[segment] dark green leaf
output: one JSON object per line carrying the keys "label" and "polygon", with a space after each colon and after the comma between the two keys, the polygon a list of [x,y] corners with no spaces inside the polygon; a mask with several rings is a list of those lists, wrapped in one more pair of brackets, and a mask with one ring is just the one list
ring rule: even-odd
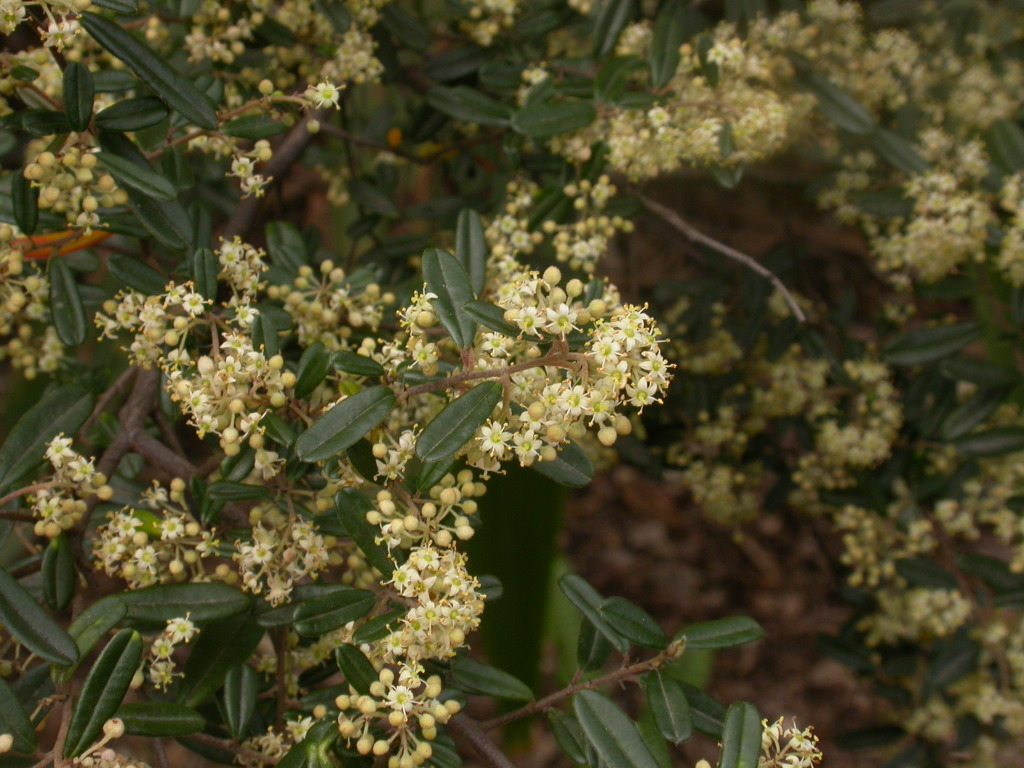
{"label": "dark green leaf", "polygon": [[217,481],[210,484],[207,489],[207,498],[219,502],[244,501],[270,497],[270,490],[265,485],[254,485],[231,481]]}
{"label": "dark green leaf", "polygon": [[10,734],[13,739],[11,749],[14,753],[31,754],[35,751],[37,744],[37,739],[35,731],[29,718],[20,701],[2,677],[0,677],[0,733]]}
{"label": "dark green leaf", "polygon": [[464,305],[475,298],[468,273],[453,255],[438,249],[426,249],[422,259],[422,268],[427,291],[436,294],[436,298],[431,300],[434,311],[441,324],[460,348],[470,347],[475,339],[476,322],[463,311]]}
{"label": "dark green leaf", "polygon": [[160,58],[147,46],[115,22],[93,13],[79,14],[79,21],[86,30],[102,47],[121,60],[168,106],[199,127],[212,130],[218,127],[216,114],[204,95],[185,77]]}
{"label": "dark green leaf", "polygon": [[186,211],[177,201],[158,201],[130,187],[125,187],[128,198],[128,204],[138,220],[149,233],[159,242],[171,250],[184,251],[193,245],[194,232]]}
{"label": "dark green leaf", "polygon": [[405,617],[407,612],[405,608],[398,608],[389,612],[370,619],[352,633],[352,642],[358,644],[375,642],[384,638],[392,632],[392,626],[397,627],[399,620]]}
{"label": "dark green leaf", "polygon": [[818,107],[822,114],[844,130],[856,134],[868,134],[875,130],[876,124],[870,112],[859,102],[824,76],[813,72],[804,72],[799,79],[802,85],[818,98]]}
{"label": "dark green leaf", "polygon": [[883,360],[892,365],[909,366],[930,363],[946,357],[978,340],[981,336],[980,328],[971,323],[956,324],[917,329],[901,334],[885,344],[882,349]]}
{"label": "dark green leaf", "polygon": [[205,726],[205,719],[192,708],[178,704],[166,702],[136,702],[121,705],[114,715],[124,722],[126,734],[150,737],[172,737],[183,736],[202,731]]}
{"label": "dark green leaf", "polygon": [[221,130],[227,135],[253,141],[272,138],[286,131],[286,126],[282,123],[265,114],[259,114],[240,117],[223,124]]}
{"label": "dark green leaf", "polygon": [[59,112],[47,109],[32,109],[21,113],[21,127],[27,132],[38,137],[43,137],[66,134],[71,130],[66,116],[63,112]]}
{"label": "dark green leaf", "polygon": [[577,665],[582,672],[589,672],[597,670],[603,667],[614,648],[605,636],[597,631],[593,624],[584,616],[581,620],[577,636],[576,653]]}
{"label": "dark green leaf", "polygon": [[635,0],[604,0],[597,14],[593,36],[593,57],[598,58],[603,57],[614,49],[622,31],[636,13],[636,5]]}
{"label": "dark green leaf", "polygon": [[466,693],[487,696],[510,701],[530,701],[533,697],[532,690],[516,677],[494,667],[477,662],[467,658],[460,658],[451,664],[452,680],[455,686]]}
{"label": "dark green leaf", "polygon": [[260,683],[260,677],[253,668],[244,663],[231,669],[225,677],[223,699],[226,721],[233,737],[240,740],[247,735],[249,724],[255,711],[257,695]]}
{"label": "dark green leaf", "polygon": [[64,752],[66,757],[75,757],[95,742],[102,733],[104,723],[113,716],[120,705],[139,666],[142,654],[142,640],[138,632],[126,629],[121,631],[110,640],[89,671],[75,705],[68,728]]}
{"label": "dark green leaf", "polygon": [[334,353],[332,364],[337,370],[357,376],[383,376],[386,371],[382,366],[370,357],[346,350],[341,350]]}
{"label": "dark green leaf", "polygon": [[924,688],[924,696],[930,696],[932,691],[940,690],[960,680],[975,670],[979,662],[980,648],[977,642],[971,639],[961,632],[937,645],[936,651],[928,667]]}
{"label": "dark green leaf", "polygon": [[915,558],[899,558],[894,564],[896,572],[914,586],[920,587],[942,589],[958,589],[958,581],[954,575],[930,560],[923,557]]}
{"label": "dark green leaf", "polygon": [[587,742],[596,750],[602,764],[611,768],[658,768],[658,763],[648,748],[636,726],[612,701],[593,691],[585,690],[576,694],[573,699],[573,708]]}
{"label": "dark green leaf", "polygon": [[209,698],[220,688],[230,670],[244,663],[256,649],[265,633],[265,629],[252,618],[241,621],[237,618],[229,618],[209,624],[199,634],[199,638],[191,650],[183,669],[184,677],[179,687],[177,696],[179,703],[189,707],[198,706]]}
{"label": "dark green leaf", "polygon": [[394,406],[396,399],[394,392],[386,386],[373,386],[348,397],[319,417],[295,442],[296,453],[304,461],[311,462],[328,460],[341,454],[384,420]]}
{"label": "dark green leaf", "polygon": [[1007,592],[1019,590],[1024,590],[1024,574],[1013,572],[1007,563],[998,558],[975,553],[960,553],[955,558],[957,567],[964,572],[979,577],[996,592]]}
{"label": "dark green leaf", "polygon": [[674,743],[682,743],[691,738],[693,727],[693,721],[689,705],[684,692],[678,681],[660,671],[655,671],[646,675],[641,679],[644,691],[656,725],[662,736]]}
{"label": "dark green leaf", "polygon": [[460,85],[455,87],[436,86],[428,91],[425,98],[428,104],[438,111],[463,122],[481,125],[503,127],[508,125],[512,116],[511,109],[471,87]]}
{"label": "dark green leaf", "polygon": [[78,659],[73,665],[53,669],[54,681],[62,683],[70,679],[80,663],[98,642],[117,626],[127,613],[127,608],[117,595],[112,595],[101,598],[84,609],[66,630],[75,643],[78,651]]}
{"label": "dark green leaf", "polygon": [[385,5],[381,12],[383,24],[401,43],[417,51],[423,51],[427,49],[432,39],[429,32],[417,18],[397,5],[389,3]]}
{"label": "dark green leaf", "polygon": [[989,154],[1004,173],[1011,174],[1024,170],[1024,132],[1014,119],[1002,119],[994,122],[985,135],[986,144]]}
{"label": "dark green leaf", "polygon": [[415,453],[425,462],[437,462],[454,455],[470,441],[477,428],[486,421],[502,397],[503,389],[499,382],[486,382],[476,386],[449,403],[423,430],[416,442]]}
{"label": "dark green leaf", "polygon": [[298,608],[295,615],[295,631],[301,636],[321,636],[363,617],[374,607],[376,600],[374,593],[370,591],[348,587],[340,587],[332,592],[304,602]]}
{"label": "dark green leaf", "polygon": [[981,390],[968,400],[958,406],[947,416],[942,425],[941,433],[944,440],[953,440],[964,436],[991,416],[1006,399],[1012,388],[996,387]]}
{"label": "dark green leaf", "polygon": [[489,249],[485,237],[480,215],[472,209],[463,209],[459,214],[457,221],[456,234],[455,257],[462,265],[469,277],[471,289],[475,295],[480,295],[484,287],[486,276],[486,262]]}
{"label": "dark green leaf", "polygon": [[906,140],[894,132],[878,127],[872,134],[870,140],[871,148],[880,156],[897,168],[909,174],[921,174],[927,172],[929,165]]}
{"label": "dark green leaf", "polygon": [[61,341],[69,346],[76,346],[84,342],[87,334],[87,323],[85,311],[75,278],[65,259],[53,256],[49,261],[50,293],[51,314],[54,326]]}
{"label": "dark green leaf", "polygon": [[63,106],[70,126],[73,130],[81,132],[88,129],[92,113],[95,89],[92,76],[88,68],[79,62],[68,62],[65,68],[63,78]]}
{"label": "dark green leaf", "polygon": [[332,355],[322,342],[316,341],[304,350],[299,362],[295,387],[295,398],[307,398],[325,378],[331,367]]}
{"label": "dark green leaf", "polygon": [[504,318],[504,311],[499,307],[489,302],[473,300],[465,303],[462,308],[467,315],[484,327],[515,339],[520,335],[520,329],[512,323],[507,322]]}
{"label": "dark green leaf", "polygon": [[440,483],[443,478],[453,470],[459,459],[452,458],[435,462],[424,462],[416,478],[416,489],[421,492],[428,492],[431,488]]}
{"label": "dark green leaf", "polygon": [[31,235],[36,229],[38,223],[39,213],[38,202],[39,188],[32,185],[31,181],[20,172],[11,174],[11,192],[14,221],[25,235]]}
{"label": "dark green leaf", "polygon": [[605,599],[599,609],[602,617],[615,631],[635,644],[645,647],[661,650],[667,646],[667,638],[655,620],[644,610],[625,598],[615,596]]}
{"label": "dark green leaf", "polygon": [[372,181],[365,178],[359,178],[351,181],[348,186],[348,190],[357,203],[363,206],[370,211],[381,216],[393,218],[399,216],[400,212],[393,200]]}
{"label": "dark green leaf", "polygon": [[515,113],[512,123],[513,128],[518,132],[531,138],[542,139],[579,129],[591,124],[596,118],[596,111],[592,103],[586,102],[560,102],[525,106]]}
{"label": "dark green leaf", "polygon": [[195,284],[195,290],[206,300],[215,300],[218,288],[217,279],[220,269],[218,256],[209,248],[197,248],[190,257],[192,274]]}
{"label": "dark green leaf", "polygon": [[358,692],[365,695],[369,693],[370,684],[379,680],[378,675],[372,664],[360,650],[353,645],[343,644],[335,650],[335,656],[338,667],[344,675],[347,682]]}
{"label": "dark green leaf", "polygon": [[167,201],[174,200],[177,195],[175,188],[168,180],[148,167],[144,167],[129,160],[107,152],[98,152],[97,156],[100,166],[109,172],[122,187],[134,190],[144,195],[155,199]]}
{"label": "dark green leaf", "polygon": [[186,583],[170,585],[159,584],[123,593],[118,595],[127,607],[127,619],[145,624],[164,625],[167,620],[189,614],[192,622],[203,623],[235,616],[247,610],[250,605],[249,597],[237,589],[221,583]]}
{"label": "dark green leaf", "polygon": [[736,702],[729,707],[726,713],[722,741],[722,750],[718,768],[757,768],[761,752],[762,735],[763,731],[760,714],[754,705],[746,702]]}
{"label": "dark green leaf", "polygon": [[21,416],[0,447],[0,489],[8,489],[30,475],[43,460],[48,443],[60,433],[73,436],[86,420],[93,409],[93,398],[89,392],[76,386],[64,386],[52,390]]}
{"label": "dark green leaf", "polygon": [[586,764],[586,759],[583,731],[577,719],[556,709],[550,709],[547,714],[552,734],[563,752],[576,764]]}
{"label": "dark green leaf", "polygon": [[362,551],[368,562],[386,578],[390,577],[395,567],[385,546],[376,542],[380,530],[366,521],[366,512],[373,508],[365,496],[353,489],[344,489],[335,495],[335,506],[338,517],[348,534]]}
{"label": "dark green leaf", "polygon": [[58,537],[51,539],[43,556],[42,569],[42,584],[44,598],[49,606],[56,611],[63,610],[70,602],[74,594],[77,577],[73,554],[64,534],[60,534]]}
{"label": "dark green leaf", "polygon": [[580,577],[574,574],[565,574],[559,580],[559,587],[569,600],[620,653],[626,653],[629,648],[629,641],[610,627],[601,614],[600,609],[604,599],[593,587]]}
{"label": "dark green leaf", "polygon": [[651,73],[651,86],[656,89],[664,87],[676,73],[681,57],[680,48],[685,39],[686,31],[684,20],[685,8],[679,3],[662,3],[654,23],[651,42],[648,51],[648,61]]}
{"label": "dark green leaf", "polygon": [[100,7],[109,9],[121,15],[136,15],[138,12],[138,6],[136,0],[93,0],[94,4]]}
{"label": "dark green leaf", "polygon": [[724,619],[697,624],[682,631],[678,636],[685,637],[686,649],[716,649],[732,647],[749,643],[758,640],[764,635],[764,631],[756,621],[747,617],[730,617]]}
{"label": "dark green leaf", "polygon": [[126,132],[137,131],[154,126],[168,117],[169,113],[163,102],[154,97],[143,96],[121,100],[102,110],[95,115],[94,122],[97,128],[113,131]]}
{"label": "dark green leaf", "polygon": [[148,296],[162,294],[169,280],[158,271],[136,258],[123,254],[114,254],[108,258],[108,266],[111,276],[120,283],[125,286]]}
{"label": "dark green leaf", "polygon": [[309,261],[305,243],[298,228],[289,222],[275,221],[268,224],[266,228],[267,248],[272,263],[296,274],[302,266],[307,265]]}
{"label": "dark green leaf", "polygon": [[560,448],[555,459],[550,461],[536,461],[531,465],[531,469],[561,485],[574,488],[585,487],[591,482],[594,472],[594,466],[586,454],[574,441],[569,441]]}
{"label": "dark green leaf", "polygon": [[1024,428],[1018,427],[998,427],[987,430],[966,435],[951,442],[953,446],[960,455],[971,458],[997,456],[1024,450]]}
{"label": "dark green leaf", "polygon": [[1017,372],[1012,368],[977,359],[961,356],[944,359],[939,367],[941,374],[948,379],[955,381],[968,381],[983,386],[997,387],[1015,384],[1020,382],[1020,378]]}

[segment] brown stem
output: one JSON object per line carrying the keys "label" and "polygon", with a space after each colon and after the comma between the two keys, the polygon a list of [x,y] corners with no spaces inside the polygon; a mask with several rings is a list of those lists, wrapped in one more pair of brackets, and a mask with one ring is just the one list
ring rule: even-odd
{"label": "brown stem", "polygon": [[807,322],[806,317],[795,298],[781,280],[773,273],[751,257],[701,232],[684,220],[673,210],[641,194],[640,199],[644,206],[687,237],[690,241],[702,244],[744,265],[770,282],[782,295],[793,314],[801,322]]}
{"label": "brown stem", "polygon": [[63,754],[73,709],[70,686],[66,684],[62,684],[58,690],[65,696],[62,706],[61,721],[59,729],[54,745],[52,753],[56,767],[62,765],[64,758]]}
{"label": "brown stem", "polygon": [[196,474],[196,467],[188,460],[146,432],[138,431],[132,441],[132,446],[136,452],[155,466],[167,472],[173,476],[187,479]]}
{"label": "brown stem", "polygon": [[98,399],[92,412],[78,432],[83,435],[86,434],[93,424],[114,398],[124,390],[131,382],[138,372],[138,368],[130,366],[126,369],[104,393]]}
{"label": "brown stem", "polygon": [[447,730],[469,743],[480,758],[491,768],[515,768],[515,764],[490,740],[477,722],[464,714],[458,714],[451,718],[446,725]]}
{"label": "brown stem", "polygon": [[563,689],[506,714],[483,722],[479,726],[485,731],[491,730],[527,716],[550,709],[554,705],[582,690],[594,690],[610,683],[619,682],[656,669],[663,665],[667,660],[677,658],[675,654],[665,651],[647,660],[623,667],[602,677],[587,681],[573,684]]}
{"label": "brown stem", "polygon": [[411,387],[404,390],[397,395],[399,402],[420,394],[451,388],[467,381],[483,379],[498,379],[521,371],[539,367],[552,366],[565,366],[569,361],[563,353],[552,350],[546,355],[535,360],[520,363],[502,368],[468,371],[456,374],[434,382],[429,382]]}
{"label": "brown stem", "polygon": [[280,761],[276,758],[273,758],[259,752],[245,748],[203,733],[195,733],[186,738],[202,743],[232,752],[251,761],[260,762],[269,765],[275,765]]}

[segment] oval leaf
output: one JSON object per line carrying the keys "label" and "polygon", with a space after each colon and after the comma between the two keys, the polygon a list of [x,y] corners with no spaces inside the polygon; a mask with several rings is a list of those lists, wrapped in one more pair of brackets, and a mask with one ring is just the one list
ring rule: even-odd
{"label": "oval leaf", "polygon": [[417,455],[425,462],[437,462],[454,455],[471,440],[476,429],[485,422],[501,399],[503,391],[502,385],[497,382],[486,382],[475,387],[449,403],[425,428],[417,439],[415,450]]}
{"label": "oval leaf", "polygon": [[78,650],[78,660],[72,665],[54,670],[54,680],[60,683],[67,682],[72,676],[80,663],[98,642],[117,626],[127,613],[127,608],[118,596],[114,595],[104,597],[91,604],[77,616],[67,630],[68,634],[74,641]]}
{"label": "oval leaf", "polygon": [[991,457],[1024,450],[1024,428],[1018,427],[999,427],[963,436],[951,442],[959,454],[966,457]]}
{"label": "oval leaf", "polygon": [[167,620],[189,614],[192,622],[203,623],[234,616],[248,609],[250,605],[250,598],[237,589],[221,583],[188,583],[171,585],[156,585],[119,594],[127,609],[127,619],[144,624],[164,625]]}
{"label": "oval leaf", "polygon": [[480,295],[484,288],[486,276],[485,270],[487,256],[489,252],[480,215],[472,209],[464,209],[459,213],[456,229],[455,257],[462,265],[469,276],[471,289],[475,295]]}
{"label": "oval leaf", "polygon": [[150,737],[175,737],[188,735],[203,730],[205,726],[205,719],[195,710],[180,704],[165,702],[137,702],[121,705],[114,715],[122,720],[127,734]]}
{"label": "oval leaf", "polygon": [[343,644],[336,649],[335,656],[338,667],[344,675],[346,680],[356,691],[365,695],[369,693],[370,684],[379,680],[378,675],[372,664],[360,650],[351,644]]}
{"label": "oval leaf", "polygon": [[451,665],[452,679],[455,686],[466,693],[488,696],[511,701],[531,701],[534,695],[527,685],[514,676],[494,667],[462,657]]}
{"label": "oval leaf", "polygon": [[593,587],[580,577],[574,574],[565,574],[559,580],[559,587],[570,601],[617,650],[624,654],[629,650],[629,641],[613,630],[600,613],[600,607],[604,601],[603,597]]}
{"label": "oval leaf", "polygon": [[757,768],[761,752],[762,735],[763,731],[759,712],[755,706],[746,702],[736,702],[729,707],[726,713],[722,739],[722,750],[718,768]]}
{"label": "oval leaf", "polygon": [[42,585],[44,598],[49,606],[55,611],[59,611],[66,607],[73,597],[77,577],[72,551],[63,533],[57,537],[51,540],[43,556],[42,569]]}
{"label": "oval leaf", "polygon": [[154,97],[143,96],[121,100],[102,110],[95,115],[94,122],[97,128],[106,130],[126,132],[138,131],[155,125],[168,117],[169,113],[163,102]]}
{"label": "oval leaf", "polygon": [[693,625],[682,632],[676,637],[684,637],[687,649],[715,649],[732,647],[752,642],[764,636],[764,631],[756,621],[747,617],[731,617],[729,618]]}
{"label": "oval leaf", "polygon": [[81,132],[88,129],[92,113],[95,88],[92,76],[87,67],[78,62],[68,62],[65,68],[63,78],[63,106],[70,126],[73,130]]}
{"label": "oval leaf", "polygon": [[63,628],[52,618],[6,570],[0,569],[0,622],[10,634],[29,650],[48,662],[64,666],[73,664],[79,657],[76,644]]}
{"label": "oval leaf", "polygon": [[437,296],[431,302],[439,321],[459,347],[464,348],[471,346],[475,337],[476,322],[465,313],[463,308],[466,303],[475,299],[469,276],[463,267],[453,255],[439,249],[427,249],[422,257],[422,268],[427,290]]}
{"label": "oval leaf", "polygon": [[634,723],[610,700],[593,691],[586,690],[576,694],[573,700],[573,708],[587,741],[596,751],[602,763],[610,768],[658,768],[658,763],[651,753]]}
{"label": "oval leaf", "polygon": [[223,700],[226,719],[232,735],[235,739],[241,739],[245,737],[256,706],[256,700],[260,682],[259,676],[254,669],[247,664],[242,664],[231,669],[225,677]]}
{"label": "oval leaf", "polygon": [[203,629],[183,668],[184,677],[178,690],[178,702],[188,707],[196,707],[212,696],[221,686],[230,670],[244,663],[256,649],[266,630],[252,619],[248,619],[240,625],[238,619],[228,619],[212,623]]}
{"label": "oval leaf", "polygon": [[395,404],[396,398],[392,390],[384,386],[374,386],[350,396],[326,412],[295,440],[296,451],[300,459],[307,462],[324,461],[340,454],[355,443],[384,420]]}
{"label": "oval leaf", "polygon": [[10,750],[15,753],[30,754],[35,751],[37,744],[37,737],[32,724],[20,701],[4,680],[0,677],[0,733],[9,733],[14,740]]}
{"label": "oval leaf", "polygon": [[585,127],[593,122],[597,116],[594,106],[587,102],[564,102],[524,106],[513,117],[513,128],[518,132],[528,137],[538,139],[547,138],[561,133],[565,133]]}
{"label": "oval leaf", "polygon": [[930,363],[947,356],[969,345],[981,337],[981,330],[969,322],[928,328],[917,329],[901,334],[885,344],[882,350],[882,356],[888,364],[900,366],[909,366]]}
{"label": "oval leaf", "polygon": [[607,599],[602,603],[599,609],[601,615],[614,630],[637,645],[660,650],[664,649],[668,643],[667,638],[657,622],[643,609],[624,598],[615,596]]}
{"label": "oval leaf", "polygon": [[381,376],[385,375],[385,369],[374,360],[366,356],[346,350],[341,350],[334,353],[332,364],[337,370],[357,376]]}
{"label": "oval leaf", "polygon": [[560,448],[554,460],[548,461],[535,461],[530,468],[559,484],[568,487],[576,488],[588,486],[593,478],[594,468],[592,463],[586,454],[577,444],[570,440]]}
{"label": "oval leaf", "polygon": [[111,174],[120,186],[137,191],[142,194],[155,199],[167,201],[174,200],[177,194],[173,184],[165,178],[151,169],[108,152],[100,152],[96,154],[100,165]]}
{"label": "oval leaf", "polygon": [[365,590],[345,587],[341,587],[331,593],[306,601],[300,605],[296,612],[294,629],[302,636],[318,636],[328,633],[364,616],[372,609],[376,601],[375,593]]}
{"label": "oval leaf", "polygon": [[693,720],[690,707],[682,688],[677,681],[660,671],[656,671],[642,677],[642,685],[656,725],[662,736],[674,743],[682,743],[691,738],[693,729]]}
{"label": "oval leaf", "polygon": [[319,384],[323,381],[331,367],[332,355],[322,342],[315,342],[304,350],[299,362],[296,385],[294,389],[296,398],[307,398]]}
{"label": "oval leaf", "polygon": [[84,342],[87,334],[86,317],[83,303],[73,273],[64,258],[50,258],[49,265],[51,314],[56,331],[61,341],[70,346],[77,346]]}

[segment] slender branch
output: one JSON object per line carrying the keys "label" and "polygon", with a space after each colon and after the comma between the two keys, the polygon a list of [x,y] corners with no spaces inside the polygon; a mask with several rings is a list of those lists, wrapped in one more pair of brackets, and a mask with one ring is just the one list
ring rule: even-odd
{"label": "slender branch", "polygon": [[[301,119],[275,148],[271,159],[261,170],[262,174],[277,179],[296,163],[314,137],[307,129],[309,120],[321,118],[324,113],[321,109],[312,112]],[[245,236],[256,221],[262,202],[260,198],[249,197],[242,200],[235,213],[225,226],[221,234],[225,238],[229,240],[235,236]]]}
{"label": "slender branch", "polygon": [[[0,507],[12,500],[41,490],[45,490],[55,486],[58,484],[55,480],[31,485],[9,493],[0,498]],[[0,516],[6,515],[10,515],[9,519],[32,519],[31,514],[26,518],[17,516],[19,513],[0,512]]]}
{"label": "slender branch", "polygon": [[546,355],[535,360],[527,361],[502,368],[468,371],[456,374],[434,382],[429,382],[411,387],[404,390],[397,395],[399,402],[420,394],[451,388],[467,381],[482,379],[498,379],[521,371],[539,367],[552,366],[565,366],[570,360],[562,353],[553,350]]}
{"label": "slender branch", "polygon": [[663,665],[668,660],[678,656],[665,651],[647,660],[623,667],[599,678],[574,684],[506,714],[483,722],[479,726],[485,731],[491,730],[527,716],[545,711],[566,698],[582,690],[594,690],[610,683],[619,682],[656,669]]}
{"label": "slender branch", "polygon": [[446,725],[447,729],[470,744],[479,757],[491,768],[515,768],[515,764],[489,739],[480,725],[476,721],[464,714],[458,714],[451,718]]}
{"label": "slender branch", "polygon": [[703,233],[681,218],[676,212],[644,195],[640,195],[640,200],[647,209],[656,214],[669,224],[687,237],[690,241],[702,244],[744,265],[770,282],[783,296],[795,317],[801,322],[807,322],[807,318],[793,295],[777,276],[753,258]]}
{"label": "slender branch", "polygon": [[222,749],[226,751],[232,752],[251,761],[263,763],[269,765],[274,765],[279,762],[278,758],[273,758],[262,753],[242,747],[203,733],[194,733],[186,738],[202,743]]}
{"label": "slender branch", "polygon": [[187,479],[196,474],[196,467],[188,460],[146,432],[140,431],[135,434],[131,445],[137,453],[157,467],[176,477]]}
{"label": "slender branch", "polygon": [[54,745],[52,753],[55,761],[55,765],[59,766],[63,763],[64,757],[64,751],[73,708],[72,703],[70,688],[67,684],[60,686],[60,690],[66,697],[62,704],[62,713],[60,727]]}
{"label": "slender branch", "polygon": [[162,738],[156,738],[153,740],[154,750],[159,768],[170,768],[166,752]]}
{"label": "slender branch", "polygon": [[129,366],[99,398],[96,403],[92,412],[80,429],[79,432],[84,435],[110,403],[119,393],[123,391],[134,378],[139,370],[133,366]]}

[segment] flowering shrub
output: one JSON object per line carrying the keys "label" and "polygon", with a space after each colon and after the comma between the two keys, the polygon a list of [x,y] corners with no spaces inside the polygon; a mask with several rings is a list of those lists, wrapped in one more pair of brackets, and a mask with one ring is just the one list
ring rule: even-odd
{"label": "flowering shrub", "polygon": [[[678,679],[685,650],[733,647],[761,637],[757,622],[738,617],[697,624],[669,637],[642,608],[566,575],[558,584],[580,615],[578,672],[569,687],[544,695],[468,652],[501,583],[478,572],[461,547],[487,519],[486,484],[494,474],[529,470],[568,487],[583,487],[625,440],[717,522],[733,526],[782,507],[826,522],[840,544],[834,559],[857,615],[821,648],[873,679],[892,704],[893,721],[847,741],[892,747],[897,765],[1003,765],[1024,738],[1024,660],[1019,609],[1024,604],[1019,333],[1024,319],[1024,132],[1019,125],[1024,17],[1015,3],[945,2],[548,0],[201,2],[0,0],[0,152],[0,356],[15,377],[40,383],[34,404],[13,417],[0,457],[0,764],[13,767],[141,765],[130,737],[149,737],[162,768],[166,737],[212,761],[250,766],[457,766],[464,746],[493,768],[510,763],[485,732],[543,712],[567,760],[613,768],[656,768],[697,729],[720,745],[720,768],[815,766],[822,758],[815,735],[743,701],[726,706]],[[693,170],[730,189],[779,156],[807,167],[816,204],[862,234],[880,317],[864,324],[801,276],[793,290],[759,261],[711,237],[647,194],[647,180]],[[705,253],[740,267],[652,292],[649,306],[600,275],[603,256],[645,216],[658,217]],[[608,697],[610,683],[638,682],[652,723],[634,721]],[[483,722],[463,711],[472,696],[523,705]]]}

